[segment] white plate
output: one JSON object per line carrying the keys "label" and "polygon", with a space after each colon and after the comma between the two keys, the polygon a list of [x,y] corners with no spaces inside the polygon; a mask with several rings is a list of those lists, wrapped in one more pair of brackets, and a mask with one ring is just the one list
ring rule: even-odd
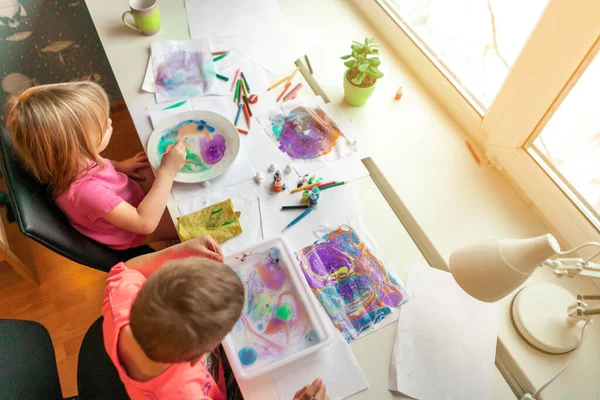
{"label": "white plate", "polygon": [[[147,152],[148,158],[153,168],[157,171],[160,166],[162,157],[159,153],[159,146],[161,138],[166,135],[168,130],[187,120],[194,121],[205,121],[205,123],[212,127],[225,138],[226,147],[223,157],[216,163],[208,166],[206,170],[194,172],[178,172],[174,180],[178,182],[190,183],[206,181],[214,178],[226,172],[228,168],[232,165],[236,158],[240,148],[240,139],[236,128],[228,119],[216,113],[208,111],[195,110],[183,112],[165,119],[158,124],[152,133],[148,143]],[[199,147],[199,139],[200,133],[191,133],[186,135],[190,144],[194,147]],[[203,161],[201,156],[197,156]]]}

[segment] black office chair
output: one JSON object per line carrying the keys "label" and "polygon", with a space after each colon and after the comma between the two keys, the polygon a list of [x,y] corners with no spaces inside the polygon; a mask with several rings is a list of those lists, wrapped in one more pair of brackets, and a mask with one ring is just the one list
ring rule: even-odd
{"label": "black office chair", "polygon": [[[48,331],[43,325],[33,321],[5,319],[0,321],[0,399],[55,400],[63,400],[53,345]],[[66,400],[127,400],[128,396],[115,368],[104,349],[102,330],[102,316],[88,329],[80,348],[77,374],[78,396]]]}
{"label": "black office chair", "polygon": [[64,214],[56,205],[49,194],[46,186],[40,184],[24,167],[15,154],[10,134],[0,125],[1,168],[8,191],[10,200],[17,222],[22,233],[55,252],[80,264],[103,271],[109,271],[112,266],[142,254],[146,254],[155,251],[148,246],[142,246],[122,251],[113,250],[83,235],[73,228]]}
{"label": "black office chair", "polygon": [[120,379],[118,373],[107,354],[104,348],[102,327],[103,317],[99,317],[88,330],[82,342],[78,358],[77,377],[79,400],[102,400],[106,399],[115,400],[128,399],[125,388]]}
{"label": "black office chair", "polygon": [[60,384],[53,345],[49,334],[46,328],[38,322],[18,320],[0,320],[0,398],[5,399],[63,400]]}

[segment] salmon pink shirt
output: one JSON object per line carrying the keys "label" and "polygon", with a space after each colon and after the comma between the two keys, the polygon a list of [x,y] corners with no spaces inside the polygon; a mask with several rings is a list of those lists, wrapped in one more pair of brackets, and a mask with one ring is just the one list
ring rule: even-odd
{"label": "salmon pink shirt", "polygon": [[131,307],[146,278],[136,270],[130,269],[123,263],[119,263],[109,271],[102,310],[103,320],[103,333],[105,348],[109,356],[116,368],[131,400],[146,399],[159,400],[163,399],[174,400],[226,400],[226,392],[224,374],[221,362],[216,373],[218,384],[208,370],[205,356],[193,367],[187,362],[173,364],[162,373],[146,382],[136,381],[129,377],[120,362],[118,355],[117,344],[120,331],[129,324]]}
{"label": "salmon pink shirt", "polygon": [[103,217],[124,201],[137,208],[145,196],[139,184],[123,173],[116,171],[109,160],[102,158],[105,167],[95,166],[88,173],[71,184],[67,190],[58,196],[55,202],[68,218],[73,227],[82,234],[110,247],[117,250],[122,250],[142,245],[145,235],[130,232],[109,223]]}

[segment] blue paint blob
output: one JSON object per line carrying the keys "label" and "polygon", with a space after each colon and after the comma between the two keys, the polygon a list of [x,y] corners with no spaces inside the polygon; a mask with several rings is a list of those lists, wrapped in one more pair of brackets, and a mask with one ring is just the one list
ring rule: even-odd
{"label": "blue paint blob", "polygon": [[258,329],[262,331],[264,329],[264,325],[261,323],[260,322],[257,326]]}
{"label": "blue paint blob", "polygon": [[317,332],[313,330],[311,330],[305,334],[304,338],[307,343],[312,343],[310,344],[317,343],[319,340],[319,336]]}
{"label": "blue paint blob", "polygon": [[243,347],[238,353],[239,358],[242,365],[247,366],[252,365],[256,360],[258,356],[258,355],[255,349],[251,347]]}

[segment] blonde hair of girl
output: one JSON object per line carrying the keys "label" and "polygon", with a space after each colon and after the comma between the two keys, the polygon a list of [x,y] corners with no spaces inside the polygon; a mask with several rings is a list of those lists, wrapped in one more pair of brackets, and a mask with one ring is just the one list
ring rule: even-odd
{"label": "blonde hair of girl", "polygon": [[72,82],[37,86],[25,90],[20,96],[9,98],[6,107],[7,112],[6,127],[12,136],[15,150],[26,166],[40,183],[49,185],[52,194],[55,198],[65,191],[75,181],[97,165],[104,166],[97,151],[108,128],[109,108],[109,101],[106,93],[101,86],[92,82]]}

